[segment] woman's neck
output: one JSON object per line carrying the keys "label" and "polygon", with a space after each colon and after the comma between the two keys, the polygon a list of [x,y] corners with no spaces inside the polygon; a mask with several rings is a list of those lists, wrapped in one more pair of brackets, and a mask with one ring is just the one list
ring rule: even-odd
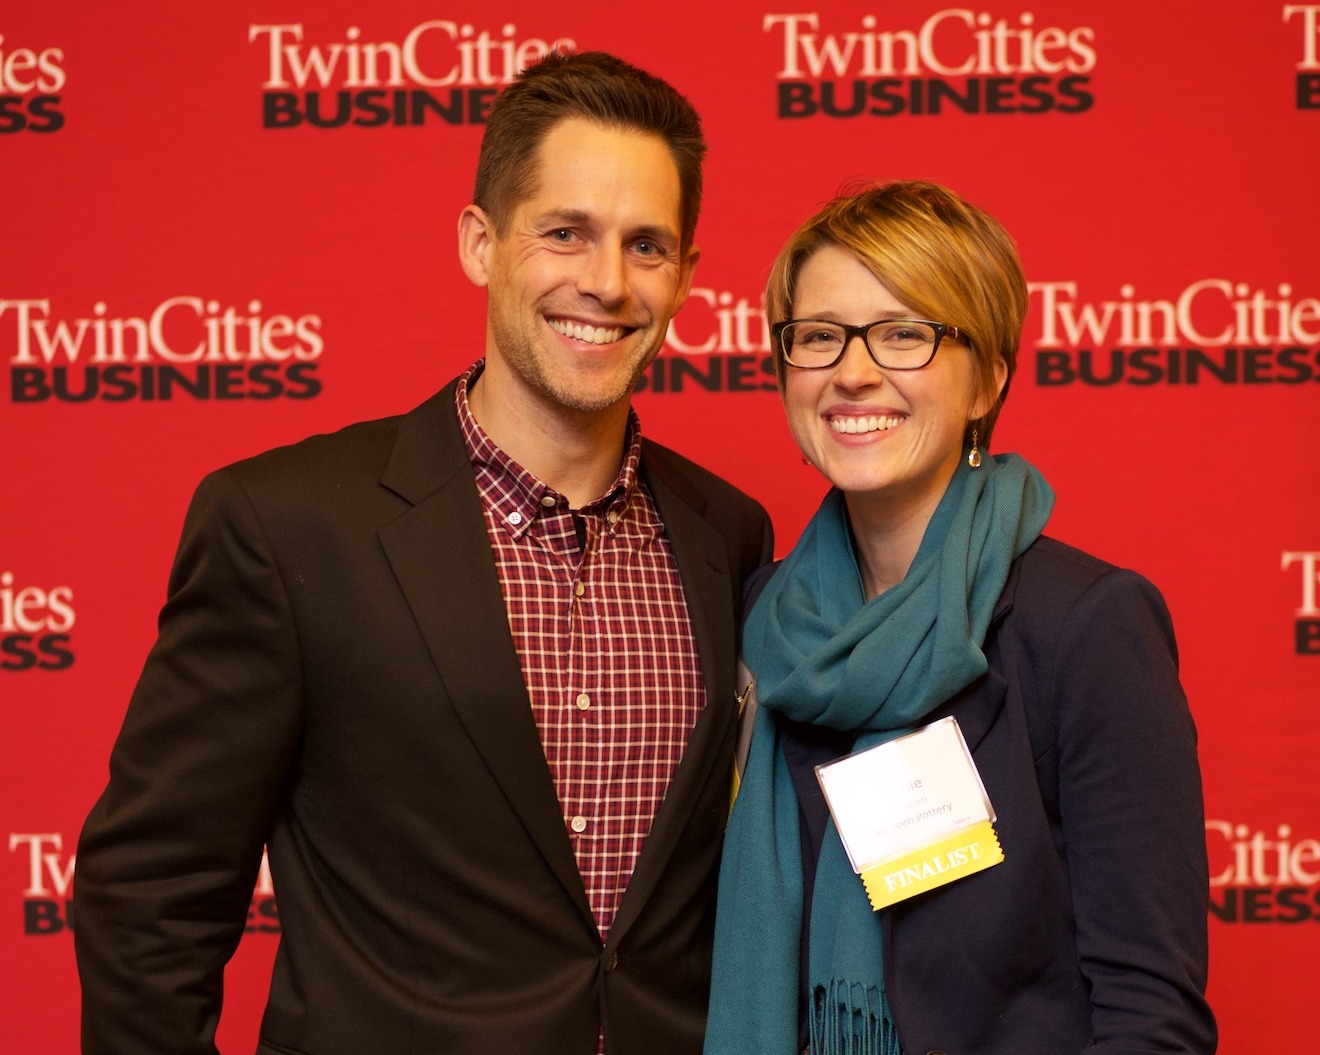
{"label": "woman's neck", "polygon": [[897,504],[877,501],[870,496],[846,495],[845,499],[852,531],[854,549],[861,575],[866,600],[870,600],[903,581],[919,549],[927,527],[942,497],[942,491],[919,502]]}

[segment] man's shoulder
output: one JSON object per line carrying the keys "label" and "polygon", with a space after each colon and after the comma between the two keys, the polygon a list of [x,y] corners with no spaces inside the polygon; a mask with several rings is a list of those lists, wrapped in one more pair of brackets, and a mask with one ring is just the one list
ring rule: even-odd
{"label": "man's shoulder", "polygon": [[251,483],[314,479],[321,475],[342,479],[362,472],[379,479],[403,433],[411,435],[423,450],[443,442],[441,423],[447,395],[452,399],[451,388],[447,387],[409,412],[354,422],[333,431],[312,435],[291,443],[275,447],[225,466],[217,471]]}
{"label": "man's shoulder", "polygon": [[676,451],[657,442],[643,438],[642,469],[648,477],[661,479],[670,486],[680,489],[687,487],[700,494],[704,499],[764,514],[761,504],[728,481]]}
{"label": "man's shoulder", "polygon": [[396,415],[378,419],[356,422],[331,432],[312,435],[291,443],[278,446],[228,464],[217,471],[249,482],[274,481],[290,477],[303,479],[321,472],[349,473],[355,468],[376,467],[378,473],[392,449],[403,415]]}
{"label": "man's shoulder", "polygon": [[773,547],[773,531],[769,515],[761,504],[721,477],[663,445],[643,440],[641,471],[662,518],[672,527],[671,515],[676,511],[670,499],[683,503],[725,540],[740,582],[758,566],[770,559]]}

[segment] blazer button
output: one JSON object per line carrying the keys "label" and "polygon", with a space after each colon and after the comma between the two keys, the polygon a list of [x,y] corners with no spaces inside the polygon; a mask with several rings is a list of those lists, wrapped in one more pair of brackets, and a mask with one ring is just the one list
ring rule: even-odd
{"label": "blazer button", "polygon": [[619,960],[617,952],[612,952],[606,961],[603,969],[608,973],[612,973],[617,969]]}

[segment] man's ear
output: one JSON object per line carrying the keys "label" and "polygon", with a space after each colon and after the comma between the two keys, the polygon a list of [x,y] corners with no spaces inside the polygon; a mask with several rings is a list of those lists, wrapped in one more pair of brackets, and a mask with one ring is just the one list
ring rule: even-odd
{"label": "man's ear", "polygon": [[474,204],[470,204],[463,209],[458,220],[458,248],[460,263],[469,280],[478,286],[487,286],[489,279],[489,266],[488,259],[492,240],[495,236],[494,228],[484,210]]}

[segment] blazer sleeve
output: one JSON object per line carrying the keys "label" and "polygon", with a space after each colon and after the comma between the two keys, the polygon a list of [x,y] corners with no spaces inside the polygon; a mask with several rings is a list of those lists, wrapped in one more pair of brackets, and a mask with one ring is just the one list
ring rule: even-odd
{"label": "blazer sleeve", "polygon": [[82,990],[82,1039],[84,1055],[213,1053],[222,995],[222,972],[242,936],[268,830],[298,735],[301,692],[297,644],[288,602],[254,510],[232,471],[223,470],[202,481],[187,516],[159,623],[159,637],[145,665],[111,756],[109,783],[85,823],[78,847],[75,887],[75,945]]}
{"label": "blazer sleeve", "polygon": [[1214,1021],[1206,1002],[1208,878],[1201,785],[1194,726],[1178,676],[1176,646],[1169,612],[1155,587],[1136,573],[1110,568],[1081,593],[1063,620],[1049,694],[1057,724],[1058,807],[1076,918],[1079,965],[1090,986],[1092,1042],[1087,1055],[1132,1055],[1156,1052],[1211,1053],[1217,1044]]}

